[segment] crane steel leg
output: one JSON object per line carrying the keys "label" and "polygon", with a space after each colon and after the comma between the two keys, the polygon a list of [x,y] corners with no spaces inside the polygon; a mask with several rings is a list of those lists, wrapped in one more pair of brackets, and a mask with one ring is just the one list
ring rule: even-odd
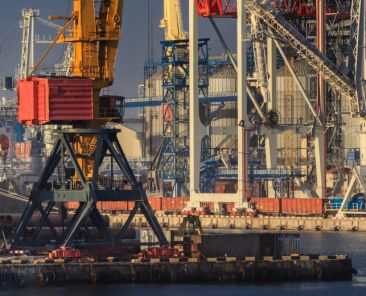
{"label": "crane steel leg", "polygon": [[[118,130],[110,129],[73,129],[60,131],[52,152],[45,166],[38,183],[34,185],[30,197],[30,201],[23,214],[13,239],[12,246],[44,246],[48,245],[63,246],[82,243],[74,239],[80,231],[81,227],[86,226],[85,221],[90,220],[95,228],[104,236],[103,244],[110,244],[121,243],[121,239],[138,210],[144,215],[158,238],[161,245],[165,245],[168,243],[160,226],[150,206],[142,186],[137,180],[117,139]],[[113,237],[102,216],[96,206],[98,201],[134,201],[136,205],[117,238]],[[79,206],[74,216],[66,226],[66,230],[61,237],[49,219],[50,212],[55,209],[55,203],[79,202]],[[123,179],[129,186],[125,188],[116,187],[111,189],[99,181],[99,171],[105,157],[112,159],[111,163],[117,164],[123,175]],[[44,226],[49,227],[57,242],[47,241],[37,242],[38,236]],[[41,217],[33,234],[29,236],[26,231],[32,216],[36,211],[40,211]],[[98,243],[91,241],[85,241],[85,243]]]}

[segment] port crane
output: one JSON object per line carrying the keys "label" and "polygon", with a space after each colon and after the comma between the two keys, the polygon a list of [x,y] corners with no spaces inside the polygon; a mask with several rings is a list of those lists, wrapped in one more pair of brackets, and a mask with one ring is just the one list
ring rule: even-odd
{"label": "port crane", "polygon": [[[354,81],[347,76],[343,75],[338,69],[336,65],[331,61],[310,42],[292,26],[278,10],[280,3],[292,13],[305,14],[313,15],[313,9],[303,10],[304,6],[295,0],[292,7],[288,1],[257,1],[248,1],[245,6],[248,13],[256,18],[265,25],[268,32],[279,41],[289,46],[317,72],[323,77],[332,88],[350,101],[351,111],[355,116],[360,113],[360,103],[356,95],[356,91]],[[196,0],[197,9],[200,16],[211,17],[215,16],[235,18],[237,13],[236,1],[222,1]],[[335,13],[332,10],[327,13]]]}
{"label": "port crane", "polygon": [[[73,128],[63,128],[58,134],[53,150],[46,163],[39,180],[32,189],[30,197],[12,241],[12,246],[43,246],[51,242],[39,241],[39,234],[43,227],[48,227],[53,236],[52,246],[63,246],[96,243],[119,245],[128,230],[135,215],[139,211],[146,217],[161,245],[168,244],[165,236],[150,206],[142,184],[138,182],[117,139],[118,130],[104,127],[109,122],[121,122],[123,115],[123,97],[101,95],[101,91],[113,83],[116,59],[122,24],[123,0],[73,0],[74,8],[71,16],[52,16],[50,20],[66,20],[65,24],[60,30],[56,38],[25,80],[21,79],[18,83],[19,111],[18,120],[27,126],[50,124],[69,125]],[[34,76],[35,72],[56,43],[73,43],[72,77],[48,77]],[[96,206],[98,201],[134,201],[134,207],[117,236],[112,235]],[[65,211],[64,204],[70,201],[79,202],[79,206],[69,224],[60,231],[54,227],[48,216],[57,207]],[[123,173],[124,179],[122,184],[115,184],[113,178],[107,184],[99,181],[99,169],[103,162],[109,160],[112,178],[114,162]],[[81,227],[86,227],[87,220],[99,231],[105,240],[96,242],[77,239]],[[42,216],[30,234],[28,230],[30,220],[37,211]]]}
{"label": "port crane", "polygon": [[[282,47],[286,46],[292,49],[294,53],[306,62],[329,86],[334,92],[340,94],[343,100],[349,102],[349,109],[352,116],[361,120],[364,116],[364,100],[357,82],[352,75],[343,72],[325,55],[324,51],[314,45],[295,29],[293,23],[296,18],[316,18],[316,4],[322,1],[289,1],[285,0],[275,1],[271,0],[265,1],[247,1],[243,2],[232,0],[194,0],[198,16],[206,17],[210,20],[215,17],[222,18],[239,18],[239,2],[244,6],[253,24],[258,24],[253,30],[261,34],[253,35],[260,40],[262,32],[275,43],[272,48],[276,47],[287,65],[288,61]],[[291,74],[314,118],[313,131],[319,133],[327,127],[326,118],[311,103],[295,72]],[[326,6],[324,14],[328,17],[347,19],[351,17],[349,6],[344,2],[332,1],[330,5]],[[318,165],[324,152],[322,149],[315,148],[317,176],[323,176],[326,168],[324,164]],[[256,49],[256,64],[264,68],[257,68],[257,72],[265,68],[265,60],[258,56],[260,41]],[[324,183],[317,180],[317,196],[324,196]],[[268,163],[268,150],[272,155],[274,150],[270,148],[265,152]],[[352,1],[352,5],[357,7],[359,1]],[[238,179],[246,181],[238,172]],[[230,59],[234,66],[237,61]],[[195,146],[191,151],[199,151]],[[267,167],[272,168],[271,164],[267,163]],[[351,15],[359,17],[357,13]],[[255,106],[259,114],[260,109]],[[320,142],[317,146],[324,146]],[[354,46],[355,50],[361,47]],[[273,78],[273,72],[269,75]],[[198,162],[193,160],[192,164]],[[261,126],[262,131],[266,130]],[[262,71],[266,75],[266,70]],[[206,197],[202,195],[202,200]]]}

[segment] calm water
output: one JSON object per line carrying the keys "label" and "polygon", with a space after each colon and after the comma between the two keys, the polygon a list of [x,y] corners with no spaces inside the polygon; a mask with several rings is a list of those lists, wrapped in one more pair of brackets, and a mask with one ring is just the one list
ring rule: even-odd
{"label": "calm water", "polygon": [[36,296],[62,296],[83,295],[87,296],[102,295],[124,295],[147,296],[155,295],[160,296],[183,296],[208,295],[212,296],[241,295],[259,296],[266,295],[274,296],[293,295],[329,295],[333,296],[340,295],[344,296],[353,295],[366,295],[366,233],[320,233],[301,233],[301,249],[303,253],[324,254],[349,254],[353,260],[353,265],[359,271],[352,282],[315,282],[295,283],[255,285],[216,285],[212,284],[208,285],[159,285],[131,284],[109,285],[78,285],[63,287],[37,287],[17,288],[5,290],[0,290],[0,296],[4,295],[15,296],[19,295]]}

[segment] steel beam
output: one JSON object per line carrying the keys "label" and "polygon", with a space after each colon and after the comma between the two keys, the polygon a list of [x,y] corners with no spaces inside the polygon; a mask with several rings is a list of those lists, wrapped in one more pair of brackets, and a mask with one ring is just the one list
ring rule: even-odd
{"label": "steel beam", "polygon": [[249,197],[248,160],[248,143],[249,131],[251,127],[248,116],[248,107],[246,93],[246,82],[247,70],[246,72],[247,52],[246,17],[245,0],[237,0],[237,59],[238,69],[237,67],[238,102],[237,106],[238,112],[238,200],[237,205],[243,201],[243,198]]}
{"label": "steel beam", "polygon": [[[269,99],[268,106],[268,110],[276,110],[277,97],[276,80],[277,76],[276,59],[277,58],[276,51],[276,47],[273,39],[268,37],[267,42],[267,58],[268,70],[269,74],[268,83]],[[273,168],[276,169],[277,167],[277,136],[271,130],[267,130],[265,134],[266,164],[267,169]],[[273,181],[269,180],[267,183],[268,189],[268,197],[275,197],[275,191],[273,187]]]}

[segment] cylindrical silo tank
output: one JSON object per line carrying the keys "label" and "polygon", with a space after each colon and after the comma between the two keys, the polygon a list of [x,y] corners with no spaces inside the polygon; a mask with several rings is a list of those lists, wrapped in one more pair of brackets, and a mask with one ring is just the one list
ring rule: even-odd
{"label": "cylindrical silo tank", "polygon": [[[280,114],[280,123],[292,125],[310,123],[314,122],[313,117],[307,104],[296,83],[286,65],[284,66],[278,70],[276,79],[277,89],[274,107]],[[285,152],[281,155],[285,157],[285,163],[293,163],[297,159],[288,159],[299,157],[305,152],[301,150],[301,146],[306,147],[304,143],[304,136],[295,132],[285,132],[277,135],[277,148]],[[316,74],[305,61],[301,60],[293,61],[292,66],[311,101],[314,108],[316,103],[316,94],[317,90],[316,86],[317,78]]]}
{"label": "cylindrical silo tank", "polygon": [[[237,134],[229,134],[228,129],[225,130],[226,127],[232,127],[231,130],[235,131],[234,127],[236,126],[237,110],[236,102],[225,102],[220,107],[220,103],[211,104],[210,109],[210,114],[214,116],[211,122],[211,147],[214,148],[224,149],[224,152],[228,153],[230,149],[235,149],[237,145],[235,139]],[[216,97],[235,96],[237,93],[237,75],[235,70],[231,65],[227,65],[220,68],[209,77],[209,85],[208,92],[210,97]]]}
{"label": "cylindrical silo tank", "polygon": [[[149,106],[144,108],[144,122],[145,130],[143,143],[144,143],[144,153],[147,158],[151,158],[154,157],[162,141],[162,121],[161,106]],[[145,81],[145,95],[146,99],[153,99],[157,98],[163,100],[162,75],[161,68],[158,68],[155,74]]]}

